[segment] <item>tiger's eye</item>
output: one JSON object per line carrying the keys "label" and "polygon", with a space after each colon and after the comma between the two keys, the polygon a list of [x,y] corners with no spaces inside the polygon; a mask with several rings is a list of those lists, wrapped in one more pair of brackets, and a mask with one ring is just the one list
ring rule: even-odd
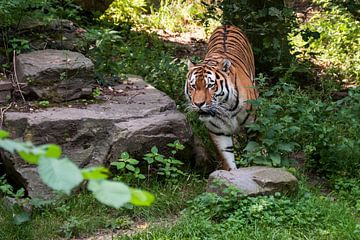
{"label": "tiger's eye", "polygon": [[207,88],[210,88],[211,89],[215,87],[215,84],[208,84]]}

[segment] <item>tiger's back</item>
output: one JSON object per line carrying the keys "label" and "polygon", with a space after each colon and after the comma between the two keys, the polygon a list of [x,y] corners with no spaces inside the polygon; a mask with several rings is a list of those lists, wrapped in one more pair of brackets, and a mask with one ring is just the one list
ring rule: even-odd
{"label": "tiger's back", "polygon": [[[210,38],[208,44],[207,53],[203,62],[215,60],[219,62],[223,59],[226,58],[230,60],[233,67],[229,69],[233,75],[232,81],[232,84],[236,86],[239,92],[248,100],[256,99],[258,95],[257,91],[254,87],[255,67],[253,52],[250,44],[247,38],[241,30],[234,26],[228,26],[224,25],[215,29]],[[247,105],[247,109],[250,109],[251,105]]]}
{"label": "tiger's back", "polygon": [[232,135],[243,125],[251,119],[251,114],[247,111],[251,109],[251,104],[246,100],[253,100],[257,98],[258,94],[254,82],[255,70],[253,53],[249,41],[239,28],[232,26],[221,26],[214,31],[209,40],[208,46],[208,50],[203,62],[196,64],[189,62],[189,70],[185,87],[185,94],[191,102],[191,106],[193,110],[199,113],[200,120],[204,122],[216,147],[225,169],[232,169],[236,168],[233,149]]}

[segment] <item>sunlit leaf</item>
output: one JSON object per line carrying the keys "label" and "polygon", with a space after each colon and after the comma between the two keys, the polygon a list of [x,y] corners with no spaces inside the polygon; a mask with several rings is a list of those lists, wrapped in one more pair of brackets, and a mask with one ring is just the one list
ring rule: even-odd
{"label": "sunlit leaf", "polygon": [[7,138],[9,135],[10,134],[6,131],[0,129],[0,139]]}
{"label": "sunlit leaf", "polygon": [[82,169],[81,171],[82,175],[85,180],[94,180],[107,179],[110,173],[110,172],[107,168],[103,167],[91,167],[93,168]]}
{"label": "sunlit leaf", "polygon": [[38,163],[40,156],[36,154],[31,153],[33,152],[23,151],[19,151],[18,153],[20,157],[28,163],[31,164],[38,164]]}
{"label": "sunlit leaf", "polygon": [[140,206],[149,206],[153,203],[155,199],[154,195],[149,192],[143,190],[130,188],[131,196],[131,201],[130,201],[133,205]]}

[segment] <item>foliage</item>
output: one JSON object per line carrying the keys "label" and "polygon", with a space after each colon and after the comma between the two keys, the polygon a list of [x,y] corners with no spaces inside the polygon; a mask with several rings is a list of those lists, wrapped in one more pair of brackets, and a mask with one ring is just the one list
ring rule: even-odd
{"label": "foliage", "polygon": [[115,178],[116,180],[127,179],[128,181],[132,178],[139,179],[145,179],[145,175],[141,173],[140,172],[140,168],[136,166],[139,164],[139,161],[130,157],[130,156],[127,152],[123,152],[117,161],[111,163],[111,165],[116,167],[120,174],[119,176]]}
{"label": "foliage", "polygon": [[241,239],[327,239],[331,238],[340,239],[357,239],[360,233],[357,224],[358,224],[357,215],[347,208],[346,203],[334,201],[330,198],[311,191],[305,186],[301,186],[299,193],[295,197],[283,196],[278,193],[273,196],[265,196],[249,197],[241,195],[238,190],[232,187],[225,188],[221,196],[211,193],[203,193],[190,202],[190,207],[183,211],[181,216],[172,227],[154,227],[144,232],[129,237],[123,236],[119,239]]}
{"label": "foliage", "polygon": [[122,56],[122,52],[127,49],[124,45],[123,39],[119,32],[114,30],[106,29],[103,30],[99,29],[89,29],[85,36],[87,41],[91,42],[95,42],[95,45],[90,48],[89,53],[90,57],[94,60],[97,80],[100,84],[105,85],[113,84],[115,82],[119,80],[119,75],[121,72],[121,65],[119,64],[119,60]]}
{"label": "foliage", "polygon": [[92,41],[96,44],[90,47],[89,56],[94,60],[98,83],[106,85],[111,85],[124,79],[126,74],[133,74],[143,76],[146,81],[152,84],[158,89],[165,92],[179,104],[185,103],[185,99],[183,93],[183,85],[187,70],[186,61],[177,59],[173,57],[175,49],[173,47],[165,45],[159,38],[152,34],[148,34],[143,32],[138,33],[134,32],[128,32],[127,30],[117,31],[109,29],[89,29],[87,36],[88,41]]}
{"label": "foliage", "polygon": [[24,189],[22,188],[16,191],[16,193],[13,187],[13,186],[8,183],[5,177],[7,177],[4,175],[2,176],[0,176],[0,196],[2,195],[9,196],[13,198],[18,199],[24,196]]}
{"label": "foliage", "polygon": [[293,30],[292,37],[293,53],[302,61],[312,61],[321,68],[324,68],[325,74],[338,81],[348,82],[356,80],[359,84],[360,74],[360,44],[359,39],[360,31],[359,27],[360,22],[343,6],[339,5],[337,1],[323,0],[317,0],[313,3],[319,4],[323,9],[316,13],[310,20]]}
{"label": "foliage", "polygon": [[206,10],[199,0],[175,0],[171,1],[167,0],[161,0],[160,5],[158,9],[151,6],[151,15],[148,17],[149,25],[154,28],[163,29],[167,31],[177,32],[181,32],[188,31],[190,26],[198,25],[204,17]]}
{"label": "foliage", "polygon": [[287,38],[288,34],[295,25],[295,19],[293,15],[293,10],[285,5],[284,1],[277,0],[273,1],[267,1],[263,0],[259,1],[244,0],[240,1],[225,0],[219,1],[214,4],[209,4],[208,9],[215,17],[220,18],[222,23],[238,26],[243,30],[249,39],[252,45],[255,57],[257,71],[261,72],[265,72],[272,76],[279,76],[286,71],[287,68],[294,59],[289,52],[290,48]]}
{"label": "foliage", "polygon": [[141,208],[136,207],[132,208],[127,205],[120,209],[115,209],[99,203],[89,192],[82,192],[78,195],[64,196],[50,202],[37,200],[32,199],[33,210],[31,214],[31,220],[20,226],[16,226],[13,222],[13,211],[7,206],[0,204],[0,234],[3,239],[57,239],[60,237],[65,238],[66,234],[72,238],[83,238],[84,236],[97,235],[105,229],[117,231],[120,229],[132,230],[140,223],[146,223],[150,225],[165,221],[169,221],[183,209],[188,206],[188,201],[203,191],[206,182],[198,179],[196,176],[189,176],[180,177],[176,185],[172,182],[158,182],[155,180],[151,182],[143,182],[137,186],[150,192],[156,196],[156,200],[151,207]]}
{"label": "foliage", "polygon": [[184,146],[177,140],[172,143],[167,144],[167,146],[173,149],[169,152],[172,154],[168,157],[163,156],[165,155],[160,154],[158,148],[154,146],[151,148],[151,152],[144,154],[143,160],[147,163],[146,170],[147,168],[147,173],[142,173],[140,167],[138,167],[139,161],[130,157],[130,156],[127,152],[123,152],[118,160],[110,164],[115,167],[121,174],[114,179],[119,180],[125,180],[130,181],[136,179],[142,180],[146,178],[146,177],[150,178],[152,174],[156,173],[158,175],[163,176],[167,179],[174,180],[180,176],[185,175],[178,167],[184,163],[175,158],[176,153],[180,150],[184,150]]}
{"label": "foliage", "polygon": [[257,118],[256,122],[249,125],[247,130],[257,133],[258,139],[249,142],[242,157],[241,162],[246,165],[250,163],[262,164],[266,163],[274,165],[286,164],[286,158],[289,152],[300,151],[305,153],[307,158],[306,166],[311,169],[328,174],[355,175],[359,175],[357,170],[360,165],[360,142],[358,136],[360,129],[360,123],[359,119],[360,111],[360,95],[359,88],[349,89],[349,96],[337,101],[332,101],[328,99],[323,99],[315,91],[312,95],[300,90],[289,84],[284,83],[280,83],[262,92],[262,96],[257,100],[253,102],[257,107]]}
{"label": "foliage", "polygon": [[206,10],[199,0],[192,1],[186,0],[175,0],[177,1],[162,0],[157,4],[150,3],[144,0],[128,1],[130,0],[115,0],[100,18],[101,19],[117,25],[144,29],[162,29],[174,32],[181,32],[189,30],[189,26],[198,25],[205,14]]}
{"label": "foliage", "polygon": [[43,182],[53,189],[69,194],[77,186],[84,180],[88,180],[87,188],[94,194],[94,197],[102,203],[113,207],[118,208],[131,201],[134,204],[141,206],[148,206],[153,202],[154,198],[151,194],[130,188],[121,182],[113,182],[106,179],[108,170],[103,167],[99,167],[87,169],[81,169],[70,160],[66,158],[59,159],[62,153],[60,146],[52,144],[43,145],[36,147],[30,142],[23,143],[7,139],[8,133],[1,130],[0,133],[0,147],[13,154],[16,153],[28,163],[38,165],[38,173]]}
{"label": "foliage", "polygon": [[123,24],[140,24],[143,20],[142,16],[140,15],[145,12],[146,1],[144,0],[116,0],[111,3],[111,4],[107,10],[106,10],[105,14],[100,17],[100,19],[104,20],[108,20],[116,25]]}
{"label": "foliage", "polygon": [[339,176],[336,176],[331,179],[333,183],[333,188],[339,198],[343,198],[350,202],[350,206],[354,207],[356,212],[360,213],[360,179],[356,178],[343,177]]}

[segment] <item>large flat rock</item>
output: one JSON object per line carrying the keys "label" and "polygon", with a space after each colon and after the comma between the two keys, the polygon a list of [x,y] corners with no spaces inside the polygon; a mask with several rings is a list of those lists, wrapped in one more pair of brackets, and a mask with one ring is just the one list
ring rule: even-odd
{"label": "large flat rock", "polygon": [[[105,96],[106,100],[101,103],[78,107],[62,107],[50,108],[33,112],[6,112],[4,124],[6,130],[10,132],[12,137],[21,140],[29,140],[35,144],[56,143],[62,147],[65,155],[82,167],[92,166],[102,164],[107,165],[118,158],[121,152],[126,151],[139,159],[154,146],[164,149],[167,143],[177,140],[189,147],[192,143],[192,133],[184,115],[176,110],[176,105],[168,96],[147,84],[139,78],[131,77],[128,84],[116,86],[118,94]],[[16,172],[25,184],[30,196],[42,197],[48,194],[39,181],[33,166],[29,166],[16,157],[7,157],[5,163],[9,172]]]}
{"label": "large flat rock", "polygon": [[93,84],[95,83],[94,66],[91,60],[86,57],[81,53],[63,50],[46,49],[23,54],[20,54],[16,59],[16,71],[19,82],[28,84],[28,92],[35,94],[38,98],[48,100],[51,102],[59,102],[72,100],[91,95]]}
{"label": "large flat rock", "polygon": [[[220,194],[222,193],[223,189],[229,185],[232,185],[239,189],[241,193],[251,196],[266,195],[275,194],[273,193],[280,192],[286,194],[295,192],[297,191],[298,183],[297,179],[290,173],[283,169],[278,168],[266,167],[253,167],[241,168],[229,171],[222,170],[218,170],[210,174],[208,181],[207,192],[214,192]],[[216,180],[220,181],[224,183],[219,185],[213,184]]]}

